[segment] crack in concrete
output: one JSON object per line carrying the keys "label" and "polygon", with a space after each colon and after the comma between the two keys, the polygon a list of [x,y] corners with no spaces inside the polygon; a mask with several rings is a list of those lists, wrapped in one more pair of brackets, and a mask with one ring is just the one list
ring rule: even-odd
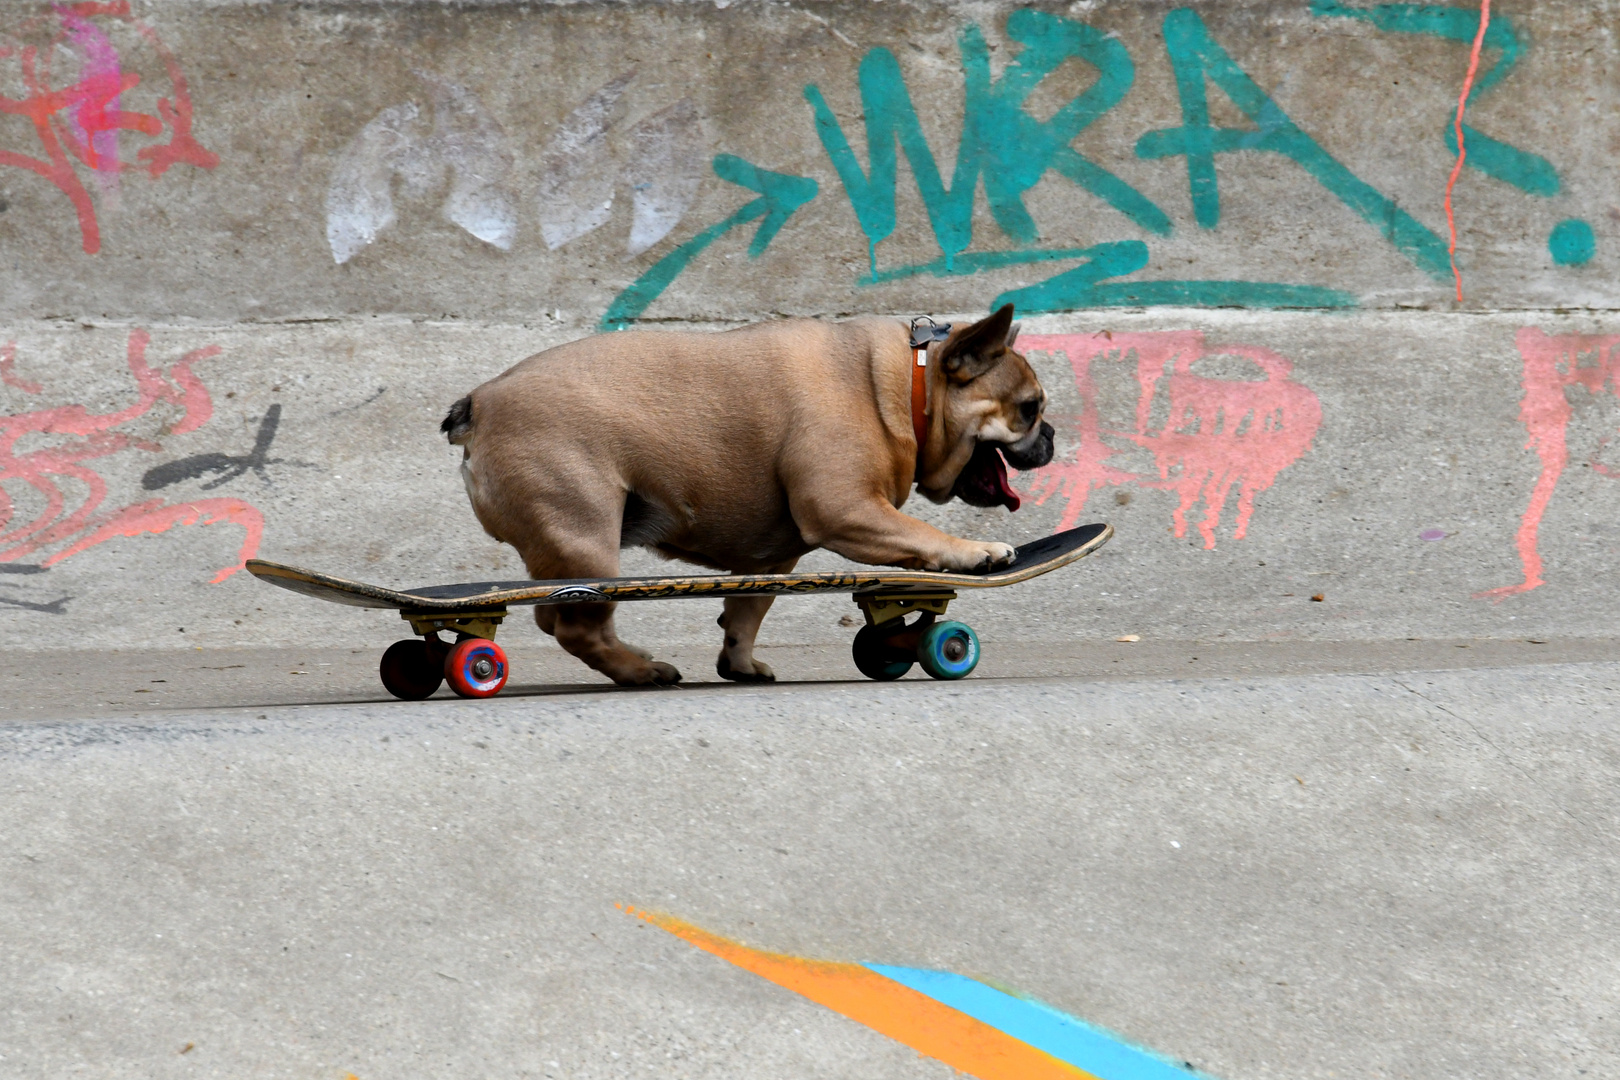
{"label": "crack in concrete", "polygon": [[1530,785],[1539,791],[1559,810],[1568,816],[1592,836],[1597,835],[1585,820],[1568,809],[1542,785],[1538,779],[1515,760],[1512,756],[1486,736],[1476,723],[1397,678],[1391,678],[1391,682],[1417,697],[1446,715],[1466,725],[1482,743],[1488,746],[1507,763],[1524,777]]}

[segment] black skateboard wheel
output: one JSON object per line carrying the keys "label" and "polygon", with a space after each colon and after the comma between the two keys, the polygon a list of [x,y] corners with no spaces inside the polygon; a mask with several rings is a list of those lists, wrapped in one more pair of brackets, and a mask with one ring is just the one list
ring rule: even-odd
{"label": "black skateboard wheel", "polygon": [[430,697],[439,687],[444,679],[442,654],[436,653],[423,639],[413,638],[395,642],[383,653],[379,672],[383,685],[395,697],[406,700],[418,700]]}
{"label": "black skateboard wheel", "polygon": [[891,640],[893,627],[866,625],[858,632],[852,644],[852,654],[855,665],[866,677],[879,681],[891,681],[899,678],[909,671],[915,661],[913,657],[895,646]]}

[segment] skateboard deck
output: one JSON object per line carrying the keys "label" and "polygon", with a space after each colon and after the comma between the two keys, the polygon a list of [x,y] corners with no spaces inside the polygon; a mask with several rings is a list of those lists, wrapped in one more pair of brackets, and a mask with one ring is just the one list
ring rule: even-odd
{"label": "skateboard deck", "polygon": [[700,575],[535,581],[501,581],[442,585],[398,590],[259,559],[247,561],[246,569],[260,580],[315,598],[356,607],[390,609],[408,613],[465,612],[525,605],[757,595],[798,595],[827,593],[876,594],[895,597],[1010,585],[1034,578],[1087,556],[1105,544],[1114,533],[1110,525],[1092,524],[1061,532],[1018,547],[1013,564],[982,573],[916,571],[874,567],[847,570],[769,575]]}

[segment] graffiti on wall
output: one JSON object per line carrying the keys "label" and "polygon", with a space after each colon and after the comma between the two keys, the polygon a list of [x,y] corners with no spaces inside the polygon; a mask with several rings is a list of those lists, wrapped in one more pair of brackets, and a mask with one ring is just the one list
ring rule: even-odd
{"label": "graffiti on wall", "polygon": [[[1236,507],[1231,538],[1244,538],[1259,495],[1309,449],[1322,421],[1321,403],[1309,389],[1292,378],[1292,362],[1274,352],[1248,345],[1209,346],[1200,331],[1110,334],[1020,335],[1019,346],[1026,352],[1065,356],[1072,369],[1080,404],[1079,416],[1048,418],[1070,426],[1070,438],[1059,443],[1070,448],[1058,461],[1028,474],[1027,492],[1039,505],[1056,496],[1065,502],[1057,530],[1077,526],[1092,491],[1129,484],[1174,492],[1179,499],[1171,520],[1176,537],[1186,535],[1189,514],[1202,502],[1203,512],[1197,528],[1206,549],[1214,548],[1226,505],[1236,491]],[[1109,428],[1102,423],[1096,372],[1103,363],[1131,364],[1138,394],[1131,428]],[[1136,448],[1151,452],[1155,472],[1143,476],[1123,464]]]}
{"label": "graffiti on wall", "polygon": [[188,84],[177,60],[151,25],[132,16],[127,0],[52,5],[50,14],[30,19],[0,37],[0,64],[10,68],[23,93],[18,98],[0,94],[0,113],[23,122],[4,131],[8,140],[26,130],[29,150],[0,147],[0,165],[24,169],[45,179],[67,198],[77,217],[83,251],[95,255],[102,245],[97,196],[104,206],[117,206],[124,175],[143,171],[153,181],[181,163],[211,171],[219,157],[199,143],[192,131],[193,110]]}
{"label": "graffiti on wall", "polygon": [[212,475],[209,481],[200,485],[201,490],[213,490],[251,472],[265,485],[272,483],[268,470],[270,465],[288,465],[305,468],[314,467],[310,464],[268,455],[280,423],[281,407],[279,403],[270,406],[260,421],[253,449],[242,455],[230,455],[219,452],[209,452],[175,460],[149,469],[142,477],[142,486],[147,490],[155,490]]}
{"label": "graffiti on wall", "polygon": [[[1542,519],[1569,461],[1568,430],[1576,411],[1571,399],[1581,395],[1590,400],[1608,392],[1620,397],[1620,336],[1548,335],[1538,328],[1526,327],[1517,332],[1516,341],[1523,363],[1521,418],[1529,437],[1525,446],[1539,457],[1539,473],[1516,535],[1516,545],[1523,572],[1523,582],[1478,593],[1477,597],[1499,600],[1543,586],[1543,563],[1539,549],[1539,532]],[[1620,471],[1604,464],[1595,453],[1587,465],[1600,476],[1620,477]],[[1601,455],[1614,436],[1602,439],[1596,452]]]}
{"label": "graffiti on wall", "polygon": [[[327,241],[336,264],[346,263],[397,221],[395,191],[408,200],[439,200],[442,217],[503,252],[510,249],[519,227],[522,199],[515,182],[517,148],[477,95],[465,87],[429,72],[415,72],[431,99],[431,124],[415,101],[385,108],[341,150],[326,196]],[[631,70],[608,82],[567,115],[541,152],[533,203],[544,242],[553,251],[607,223],[619,192],[628,190],[633,214],[626,252],[639,256],[675,229],[694,199],[703,176],[707,144],[697,106],[687,97],[634,123],[617,139],[617,110],[637,72]]]}
{"label": "graffiti on wall", "polygon": [[[1065,264],[1045,280],[995,297],[1030,313],[1095,307],[1169,305],[1328,309],[1355,306],[1355,296],[1323,282],[1135,278],[1153,266],[1153,243],[1180,227],[1167,212],[1109,165],[1074,148],[1076,139],[1124,100],[1136,80],[1136,62],[1120,36],[1047,12],[1020,8],[1004,24],[1014,54],[997,75],[984,30],[971,22],[957,35],[964,94],[954,163],[941,162],[924,131],[901,61],[890,48],[868,49],[856,70],[859,117],[839,116],[818,83],[804,86],[805,118],[849,205],[866,256],[852,286],[870,287],[919,275],[960,276],[1024,265]],[[702,117],[686,98],[626,127],[615,119],[636,75],[633,69],[606,83],[565,116],[539,154],[534,192],[516,191],[517,149],[475,93],[438,76],[419,71],[430,106],[404,102],[379,112],[340,152],[327,194],[327,239],[335,262],[346,263],[396,221],[395,198],[438,200],[444,217],[495,248],[509,251],[529,205],[552,251],[606,224],[625,191],[634,207],[626,253],[640,256],[676,231],[708,174],[750,192],[741,206],[662,255],[614,299],[600,321],[604,330],[629,326],[715,240],[748,222],[764,218],[746,253],[758,259],[793,212],[819,194],[815,179],[765,169],[733,153],[710,157]],[[1213,231],[1222,225],[1222,194],[1217,162],[1226,155],[1273,154],[1289,161],[1427,277],[1438,283],[1452,281],[1451,252],[1439,233],[1331,154],[1260,86],[1191,7],[1166,13],[1159,29],[1176,85],[1180,124],[1139,133],[1131,151],[1138,162],[1162,162],[1186,175],[1194,227]],[[1471,104],[1510,78],[1526,51],[1526,39],[1510,17],[1498,14],[1483,27],[1476,10],[1424,4],[1348,5],[1334,0],[1309,0],[1314,19],[1364,21],[1387,34],[1434,37],[1468,47],[1479,30],[1484,67],[1458,104]],[[1459,165],[1543,199],[1560,193],[1558,173],[1547,159],[1473,127],[1455,110],[1434,120]],[[1047,175],[1059,176],[1123,231],[1120,238],[1084,247],[1045,247],[1027,195]],[[924,208],[938,256],[919,263],[883,266],[880,247],[895,234],[901,154]],[[1042,119],[1033,103],[1047,78],[1072,59],[1094,71],[1095,81]],[[1571,218],[1548,236],[1555,263],[1575,266],[1591,257],[1591,227]],[[1001,247],[986,249],[973,210],[981,191]],[[1217,93],[1246,118],[1243,126],[1216,126],[1210,96]]]}
{"label": "graffiti on wall", "polygon": [[[114,538],[164,532],[177,525],[232,523],[245,531],[235,562],[217,571],[211,581],[220,582],[241,568],[257,551],[264,524],[260,510],[237,498],[216,497],[170,503],[160,499],[138,501],[109,510],[103,508],[109,493],[108,481],[87,463],[129,450],[161,452],[162,444],[134,429],[138,420],[160,437],[190,433],[205,426],[213,416],[212,398],[193,366],[220,354],[218,345],[189,351],[165,369],[147,362],[149,333],[134,329],[128,339],[126,363],[136,389],[136,400],[115,411],[96,413],[77,403],[0,416],[0,566],[5,573],[40,572]],[[45,394],[45,386],[18,373],[15,343],[0,344],[0,381],[27,395]],[[151,484],[155,469],[147,474],[149,490],[201,473],[182,462]],[[26,497],[39,508],[25,520],[18,520],[17,505]],[[0,596],[0,603],[18,606],[21,602]]]}
{"label": "graffiti on wall", "polygon": [[[957,153],[948,179],[923,130],[899,60],[883,46],[867,51],[856,74],[865,140],[865,167],[852,147],[851,132],[815,83],[803,88],[817,138],[840,181],[864,241],[867,269],[854,284],[867,287],[918,275],[968,275],[1015,265],[1066,262],[1077,264],[1043,281],[996,297],[990,307],[1013,301],[1025,313],[1112,306],[1184,305],[1265,308],[1341,308],[1355,305],[1354,296],[1323,284],[1221,280],[1122,280],[1151,266],[1151,238],[1169,235],[1176,226],[1162,208],[1102,163],[1077,152],[1072,141],[1126,97],[1136,75],[1130,52],[1118,36],[1047,12],[1021,8],[1008,16],[1005,33],[1018,49],[999,77],[992,77],[988,47],[980,26],[968,24],[958,37],[965,93]],[[1180,162],[1186,173],[1195,225],[1209,231],[1221,225],[1221,192],[1216,163],[1220,155],[1266,153],[1286,157],[1433,281],[1450,282],[1452,262],[1446,241],[1392,198],[1354,173],[1290,118],[1217,40],[1197,11],[1184,7],[1166,13],[1161,32],[1176,82],[1182,124],[1141,134],[1133,150],[1139,160]],[[1041,247],[1039,228],[1023,198],[1048,172],[1070,181],[1137,235],[1084,248]],[[1367,20],[1383,31],[1471,43],[1479,21],[1476,12],[1437,5],[1387,4],[1360,9],[1330,0],[1312,0],[1313,17]],[[1468,151],[1464,165],[1535,196],[1550,197],[1560,190],[1557,172],[1546,159],[1479,131],[1452,116]],[[940,254],[928,262],[880,268],[879,246],[895,232],[899,155],[905,156]],[[625,327],[717,236],[712,227],[661,259],[618,297],[601,320],[604,330]],[[1490,19],[1481,43],[1493,60],[1465,95],[1470,103],[1507,78],[1525,51],[1524,37],[1508,17]],[[1095,71],[1095,82],[1043,120],[1030,113],[1029,100],[1046,77],[1072,58]],[[1559,265],[1577,265],[1592,257],[1591,229],[1573,218],[1555,227],[1548,246]],[[974,202],[982,189],[998,232],[1018,247],[974,252]],[[1242,113],[1251,126],[1217,128],[1211,121],[1211,86]],[[716,174],[737,184],[738,161],[758,175],[766,171],[727,154],[727,172],[715,161]],[[1457,134],[1447,131],[1447,146],[1457,154]],[[765,246],[755,241],[748,255],[757,258]],[[809,178],[782,177],[808,186]]]}

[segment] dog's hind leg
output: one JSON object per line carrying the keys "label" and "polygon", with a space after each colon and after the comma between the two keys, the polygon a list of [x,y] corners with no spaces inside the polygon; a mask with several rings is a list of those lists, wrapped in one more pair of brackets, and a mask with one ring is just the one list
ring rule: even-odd
{"label": "dog's hind leg", "polygon": [[[717,622],[725,632],[724,643],[716,664],[717,674],[729,680],[743,682],[768,682],[776,680],[774,673],[768,664],[754,658],[753,653],[759,628],[774,599],[772,595],[726,598],[723,611]],[[778,574],[791,573],[797,559],[765,569],[767,573]]]}
{"label": "dog's hind leg", "polygon": [[681,674],[670,664],[650,659],[619,641],[613,627],[615,604],[611,603],[558,604],[553,634],[564,649],[621,685],[665,685],[681,682]]}
{"label": "dog's hind leg", "polygon": [[[564,649],[621,685],[675,684],[681,680],[680,672],[672,665],[650,659],[649,654],[620,642],[614,627],[614,603],[575,603],[536,606],[535,617],[539,629],[553,636]],[[567,543],[553,537],[547,542],[536,541],[522,554],[530,576],[538,580],[614,577],[618,571],[617,546],[594,549],[589,543]]]}
{"label": "dog's hind leg", "polygon": [[[557,606],[540,605],[535,608],[535,620],[539,628],[548,635],[556,637]],[[625,642],[617,638],[615,625],[611,620],[606,629],[613,637],[614,643],[634,654],[648,660],[652,660],[652,652]]]}

